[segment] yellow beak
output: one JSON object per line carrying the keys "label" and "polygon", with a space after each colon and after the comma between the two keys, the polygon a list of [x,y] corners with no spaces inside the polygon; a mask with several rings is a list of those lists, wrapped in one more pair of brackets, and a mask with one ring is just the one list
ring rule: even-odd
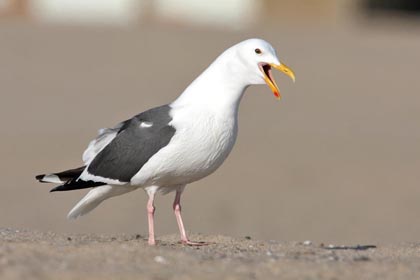
{"label": "yellow beak", "polygon": [[264,79],[267,84],[273,92],[276,98],[279,99],[281,98],[281,95],[277,85],[273,77],[271,72],[271,68],[277,69],[278,70],[282,72],[288,76],[295,82],[295,75],[292,69],[287,66],[283,64],[277,65],[278,64],[269,63],[271,64],[265,63],[260,63],[260,68],[263,73],[264,77]]}

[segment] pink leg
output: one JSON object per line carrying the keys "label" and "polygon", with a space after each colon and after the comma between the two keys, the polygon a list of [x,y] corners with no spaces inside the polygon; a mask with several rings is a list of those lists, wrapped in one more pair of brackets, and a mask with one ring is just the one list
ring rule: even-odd
{"label": "pink leg", "polygon": [[149,228],[149,233],[148,244],[150,245],[154,245],[156,244],[154,230],[154,214],[155,210],[154,203],[154,194],[149,194],[149,199],[147,203],[148,222]]}
{"label": "pink leg", "polygon": [[177,190],[176,192],[175,199],[173,204],[173,208],[178,225],[181,237],[181,241],[183,244],[195,246],[206,245],[208,245],[204,242],[193,242],[188,239],[181,215],[181,209],[180,200],[182,192],[182,190]]}

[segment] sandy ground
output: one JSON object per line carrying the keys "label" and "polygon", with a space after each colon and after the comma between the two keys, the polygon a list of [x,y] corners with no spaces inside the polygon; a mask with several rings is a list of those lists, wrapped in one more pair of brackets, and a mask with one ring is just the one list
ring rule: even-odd
{"label": "sandy ground", "polygon": [[195,240],[203,240],[213,243],[207,246],[197,247],[185,246],[177,243],[177,235],[160,236],[157,247],[150,247],[142,235],[118,235],[68,234],[64,235],[12,229],[0,229],[0,279],[20,279],[350,279],[420,279],[420,243],[409,243],[397,245],[342,245],[321,244],[305,242],[282,242],[274,240],[264,241],[253,240],[252,237],[234,238],[224,236],[192,235]]}

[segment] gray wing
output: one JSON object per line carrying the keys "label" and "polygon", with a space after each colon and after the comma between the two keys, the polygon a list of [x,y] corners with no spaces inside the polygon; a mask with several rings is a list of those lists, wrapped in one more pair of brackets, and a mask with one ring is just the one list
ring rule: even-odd
{"label": "gray wing", "polygon": [[[93,175],[116,180],[123,182],[129,182],[132,178],[152,156],[169,143],[175,133],[175,128],[168,124],[172,119],[170,115],[171,106],[165,105],[144,112],[120,124],[120,127],[109,130],[98,136],[99,141],[109,141],[91,161],[87,169],[88,173]],[[103,140],[100,140],[101,136]]]}

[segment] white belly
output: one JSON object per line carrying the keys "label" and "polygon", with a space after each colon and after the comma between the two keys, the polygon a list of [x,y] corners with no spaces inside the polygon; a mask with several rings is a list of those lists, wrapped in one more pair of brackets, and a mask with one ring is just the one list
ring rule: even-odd
{"label": "white belly", "polygon": [[192,111],[185,112],[175,112],[171,124],[176,128],[176,132],[169,144],[152,157],[134,177],[130,182],[134,185],[138,185],[144,187],[152,185],[163,186],[171,186],[187,184],[200,179],[212,173],[222,164],[229,154],[232,149],[236,139],[237,133],[237,122],[235,114],[223,115],[210,113],[204,113],[203,111],[191,112]]}

